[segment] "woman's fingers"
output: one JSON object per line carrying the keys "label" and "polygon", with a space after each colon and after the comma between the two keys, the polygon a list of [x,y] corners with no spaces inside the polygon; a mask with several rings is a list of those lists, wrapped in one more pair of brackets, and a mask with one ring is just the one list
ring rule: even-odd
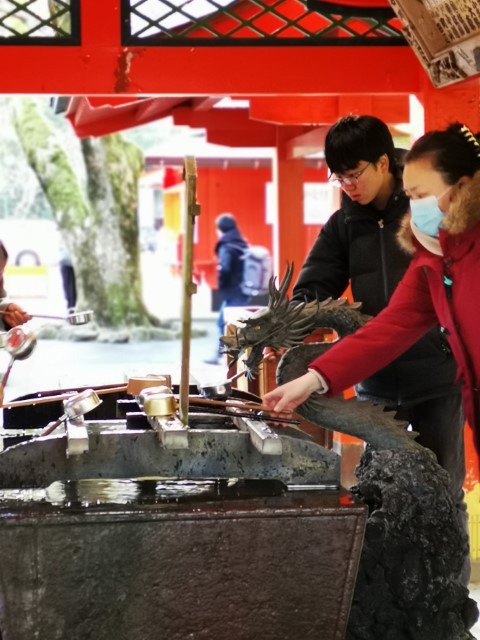
{"label": "woman's fingers", "polygon": [[319,388],[319,382],[314,374],[309,372],[304,375],[289,382],[267,393],[263,398],[263,403],[267,405],[273,412],[290,411],[294,411],[296,407],[305,401],[315,391]]}

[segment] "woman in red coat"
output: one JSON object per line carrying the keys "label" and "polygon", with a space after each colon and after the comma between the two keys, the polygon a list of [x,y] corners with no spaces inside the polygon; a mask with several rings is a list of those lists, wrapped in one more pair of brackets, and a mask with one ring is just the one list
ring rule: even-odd
{"label": "woman in red coat", "polygon": [[467,419],[474,430],[476,448],[480,451],[480,175],[480,146],[468,128],[455,123],[446,130],[427,133],[416,142],[407,156],[403,178],[405,190],[410,197],[411,215],[405,222],[400,240],[405,248],[415,254],[408,269],[386,308],[364,327],[312,362],[306,374],[266,394],[263,401],[274,411],[292,410],[316,391],[334,395],[371,375],[401,354],[437,323],[441,326],[457,361]]}

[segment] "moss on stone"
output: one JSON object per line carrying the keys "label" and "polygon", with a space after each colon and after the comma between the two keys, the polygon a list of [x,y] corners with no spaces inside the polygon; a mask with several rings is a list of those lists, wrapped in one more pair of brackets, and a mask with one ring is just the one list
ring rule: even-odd
{"label": "moss on stone", "polygon": [[[151,326],[150,315],[142,300],[138,235],[137,206],[138,181],[143,167],[143,157],[140,149],[117,134],[98,139],[83,139],[80,143],[87,175],[87,190],[80,184],[67,154],[32,99],[24,99],[15,117],[15,127],[29,163],[37,176],[71,252],[75,268],[80,305],[94,310],[99,325],[115,327],[130,326]],[[106,269],[110,254],[105,254],[101,233],[108,234],[109,247],[119,265],[119,269]]]}

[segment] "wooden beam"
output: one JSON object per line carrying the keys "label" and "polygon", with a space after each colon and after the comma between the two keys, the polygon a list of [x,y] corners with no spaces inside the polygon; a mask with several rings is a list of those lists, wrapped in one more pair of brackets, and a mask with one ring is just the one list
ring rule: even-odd
{"label": "wooden beam", "polygon": [[314,125],[331,124],[341,117],[351,113],[359,115],[364,114],[374,115],[389,123],[409,122],[409,99],[408,94],[385,95],[358,95],[344,94],[336,96],[327,95],[311,96],[291,96],[257,97],[252,98],[250,102],[250,118],[257,120],[279,124],[298,125]]}
{"label": "wooden beam", "polygon": [[255,120],[278,124],[297,125],[302,124],[306,125],[332,123],[338,118],[338,96],[318,96],[292,95],[290,96],[256,97],[250,99],[250,117]]}
{"label": "wooden beam", "polygon": [[318,153],[324,149],[326,135],[329,129],[329,126],[315,128],[305,133],[290,138],[285,144],[285,155],[287,159],[297,159],[313,153]]}
{"label": "wooden beam", "polygon": [[205,128],[207,132],[207,138],[209,142],[237,147],[253,146],[260,147],[270,147],[275,146],[276,138],[276,128],[272,125],[251,120],[248,109],[218,109],[207,111],[196,111],[190,107],[180,107],[173,110],[173,119],[175,125],[185,125],[195,128]]}
{"label": "wooden beam", "polygon": [[[183,98],[175,98],[161,97],[142,100],[136,99],[132,102],[124,102],[115,106],[111,105],[108,100],[101,99],[100,103],[95,99],[77,96],[71,99],[66,115],[79,137],[94,136],[101,136],[155,121],[170,115],[172,108],[183,102]],[[97,104],[96,108],[92,106],[92,102]],[[125,101],[124,96],[120,100]]]}
{"label": "wooden beam", "polygon": [[80,4],[82,40],[81,46],[23,46],[9,45],[0,47],[0,64],[3,71],[1,92],[16,94],[28,93],[66,95],[89,95],[122,94],[146,96],[165,95],[190,97],[221,96],[315,95],[332,94],[416,93],[420,90],[421,78],[427,75],[412,51],[406,46],[379,46],[369,47],[347,46],[223,46],[190,46],[187,40],[185,46],[151,46],[125,47],[121,45],[120,35],[121,23],[120,0],[83,0]]}
{"label": "wooden beam", "polygon": [[222,100],[223,96],[218,97],[210,96],[208,97],[194,98],[191,100],[191,104],[194,111],[207,111],[211,109],[221,100]]}
{"label": "wooden beam", "polygon": [[[236,97],[255,95],[315,95],[349,93],[415,93],[419,91],[421,74],[425,73],[411,50],[405,47],[193,47],[121,47],[118,42],[107,45],[99,42],[89,46],[74,47],[16,46],[0,47],[0,66],[8,71],[2,78],[2,93],[51,93],[61,95],[131,94],[147,96],[161,95],[192,96],[226,95]],[[335,74],[331,69],[332,59],[335,59]],[[352,73],[352,69],[363,69],[361,73]],[[114,0],[101,0],[107,4]]]}

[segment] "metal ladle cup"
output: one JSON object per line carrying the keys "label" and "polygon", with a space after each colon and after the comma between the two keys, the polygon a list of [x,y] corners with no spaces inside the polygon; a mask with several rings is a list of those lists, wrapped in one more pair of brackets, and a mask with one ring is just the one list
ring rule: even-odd
{"label": "metal ladle cup", "polygon": [[102,401],[93,389],[87,389],[79,393],[73,395],[63,401],[64,410],[64,414],[54,422],[50,423],[44,431],[39,435],[43,436],[48,435],[62,423],[66,419],[74,419],[84,415],[98,406]]}
{"label": "metal ladle cup", "polygon": [[[246,369],[238,372],[224,382],[213,385],[203,385],[197,384],[197,388],[200,394],[206,399],[221,400],[225,400],[232,395],[232,382],[242,376],[247,374]],[[271,352],[264,355],[263,356],[260,362],[262,363],[270,359],[275,358],[275,353]]]}
{"label": "metal ladle cup", "polygon": [[202,385],[198,384],[197,387],[200,394],[207,399],[224,400],[231,396],[232,392],[232,382],[238,378],[245,375],[247,371],[240,371],[225,381],[214,385]]}
{"label": "metal ladle cup", "polygon": [[5,341],[5,348],[11,356],[11,359],[7,368],[2,378],[1,385],[5,387],[15,360],[23,360],[29,357],[36,346],[36,338],[33,332],[29,331],[29,333],[19,326],[11,328],[7,333]]}

